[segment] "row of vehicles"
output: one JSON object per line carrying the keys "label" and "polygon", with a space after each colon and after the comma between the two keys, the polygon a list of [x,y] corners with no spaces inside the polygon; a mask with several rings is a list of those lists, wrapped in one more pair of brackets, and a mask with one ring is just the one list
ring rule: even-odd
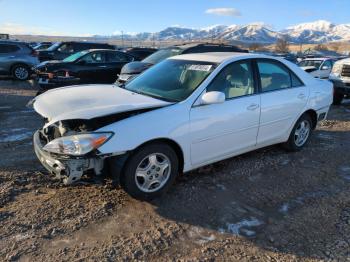
{"label": "row of vehicles", "polygon": [[169,47],[158,50],[147,50],[153,54],[141,59],[127,50],[118,50],[112,46],[91,46],[76,44],[58,43],[45,50],[30,49],[29,56],[43,61],[33,67],[43,92],[30,102],[36,112],[44,118],[45,124],[34,134],[33,141],[35,152],[43,166],[66,184],[71,184],[86,176],[110,175],[133,197],[147,200],[160,196],[171,186],[177,175],[214,162],[273,144],[282,144],[288,151],[299,151],[307,144],[317,123],[325,119],[333,99],[333,86],[330,82],[315,78],[293,63],[281,58],[258,54],[250,54],[245,50],[229,45],[194,43]]}
{"label": "row of vehicles", "polygon": [[[45,42],[28,44],[23,42],[7,40],[2,40],[0,43],[0,75],[12,75],[15,79],[22,80],[26,80],[34,73],[39,83],[40,88],[39,94],[49,89],[64,86],[78,84],[101,83],[113,83],[117,80],[120,84],[130,80],[148,68],[169,57],[181,54],[193,53],[216,52],[248,52],[233,46],[227,45],[205,44],[198,43],[173,46],[158,50],[154,48],[129,48],[121,50],[112,45],[104,43],[76,42]],[[343,60],[333,69],[334,65],[339,59],[327,57],[307,57],[298,62],[294,58],[292,59],[284,54],[278,54],[273,56],[284,58],[289,61],[297,63],[301,68],[316,78],[324,79],[328,79],[334,83],[335,90],[334,95],[334,104],[340,104],[344,97],[350,97],[349,84],[349,80],[347,74],[347,67],[350,60]]]}

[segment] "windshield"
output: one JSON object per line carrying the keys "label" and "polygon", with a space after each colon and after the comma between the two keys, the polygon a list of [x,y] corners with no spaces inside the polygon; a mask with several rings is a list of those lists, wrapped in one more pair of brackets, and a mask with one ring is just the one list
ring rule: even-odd
{"label": "windshield", "polygon": [[83,56],[89,52],[87,51],[81,51],[69,56],[62,61],[65,62],[73,62],[75,61]]}
{"label": "windshield", "polygon": [[61,42],[57,42],[55,43],[48,48],[47,50],[49,51],[53,51],[57,49],[61,44]]}
{"label": "windshield", "polygon": [[314,67],[317,69],[319,69],[323,61],[321,60],[304,60],[300,62],[299,65],[301,67],[313,66]]}
{"label": "windshield", "polygon": [[216,65],[208,62],[190,61],[184,60],[168,59],[147,70],[142,74],[126,84],[125,89],[142,94],[161,99],[166,101],[177,102],[181,101],[187,98],[206,78],[214,69]]}
{"label": "windshield", "polygon": [[158,51],[145,58],[146,59],[142,60],[143,62],[152,64],[156,64],[166,59],[167,58],[180,54],[182,50],[179,48],[166,48]]}

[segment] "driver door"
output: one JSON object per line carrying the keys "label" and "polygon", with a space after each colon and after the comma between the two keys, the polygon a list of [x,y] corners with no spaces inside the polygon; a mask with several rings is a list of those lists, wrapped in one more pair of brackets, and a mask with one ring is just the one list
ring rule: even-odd
{"label": "driver door", "polygon": [[228,157],[254,148],[256,144],[259,124],[260,110],[260,96],[257,92],[256,82],[254,79],[253,65],[251,60],[245,60],[232,63],[224,68],[207,87],[206,92],[215,91],[225,92],[226,102],[219,104],[201,105],[193,106],[190,112],[191,148],[191,161],[193,166],[198,166]]}

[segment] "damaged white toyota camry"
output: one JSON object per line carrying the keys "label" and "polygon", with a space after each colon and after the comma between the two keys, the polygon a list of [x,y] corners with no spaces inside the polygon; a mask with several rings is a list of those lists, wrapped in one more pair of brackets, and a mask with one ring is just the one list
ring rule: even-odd
{"label": "damaged white toyota camry", "polygon": [[61,178],[67,184],[73,183],[88,173],[98,175],[106,171],[112,175],[131,196],[141,199],[150,199],[158,196],[169,188],[178,174],[224,159],[266,146],[281,143],[287,150],[298,151],[308,143],[310,136],[318,121],[325,119],[332,102],[333,87],[330,82],[313,78],[295,65],[285,60],[257,54],[227,53],[205,53],[182,55],[170,58],[154,66],[124,86],[110,85],[89,85],[61,88],[49,91],[35,98],[32,102],[34,108],[46,121],[45,126],[34,134],[34,149],[41,163],[52,173]]}

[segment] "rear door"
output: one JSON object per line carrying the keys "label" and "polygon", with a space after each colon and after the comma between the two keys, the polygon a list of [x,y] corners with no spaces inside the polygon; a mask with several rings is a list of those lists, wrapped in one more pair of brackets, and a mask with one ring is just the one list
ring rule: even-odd
{"label": "rear door", "polygon": [[298,116],[300,115],[306,104],[309,94],[309,90],[294,73],[279,61],[270,59],[257,59],[257,66],[260,78],[261,96],[261,111],[259,132],[257,140],[258,145],[278,143],[285,137]]}
{"label": "rear door", "polygon": [[192,165],[197,166],[216,160],[222,159],[234,154],[251,149],[255,147],[258,130],[260,113],[260,96],[257,92],[256,79],[251,61],[245,60],[232,63],[224,68],[207,87],[206,92],[217,91],[225,93],[226,101],[221,104],[216,104],[196,106],[192,107],[190,114],[191,142],[191,159]]}
{"label": "rear door", "polygon": [[117,51],[106,51],[105,80],[108,83],[113,83],[118,79],[118,75],[120,74],[121,69],[125,64],[130,62],[134,60],[135,59],[131,56],[125,53]]}
{"label": "rear door", "polygon": [[13,63],[14,60],[15,62],[16,55],[16,51],[17,53],[20,49],[17,45],[9,44],[4,44],[0,43],[0,74],[10,74],[11,67]]}

